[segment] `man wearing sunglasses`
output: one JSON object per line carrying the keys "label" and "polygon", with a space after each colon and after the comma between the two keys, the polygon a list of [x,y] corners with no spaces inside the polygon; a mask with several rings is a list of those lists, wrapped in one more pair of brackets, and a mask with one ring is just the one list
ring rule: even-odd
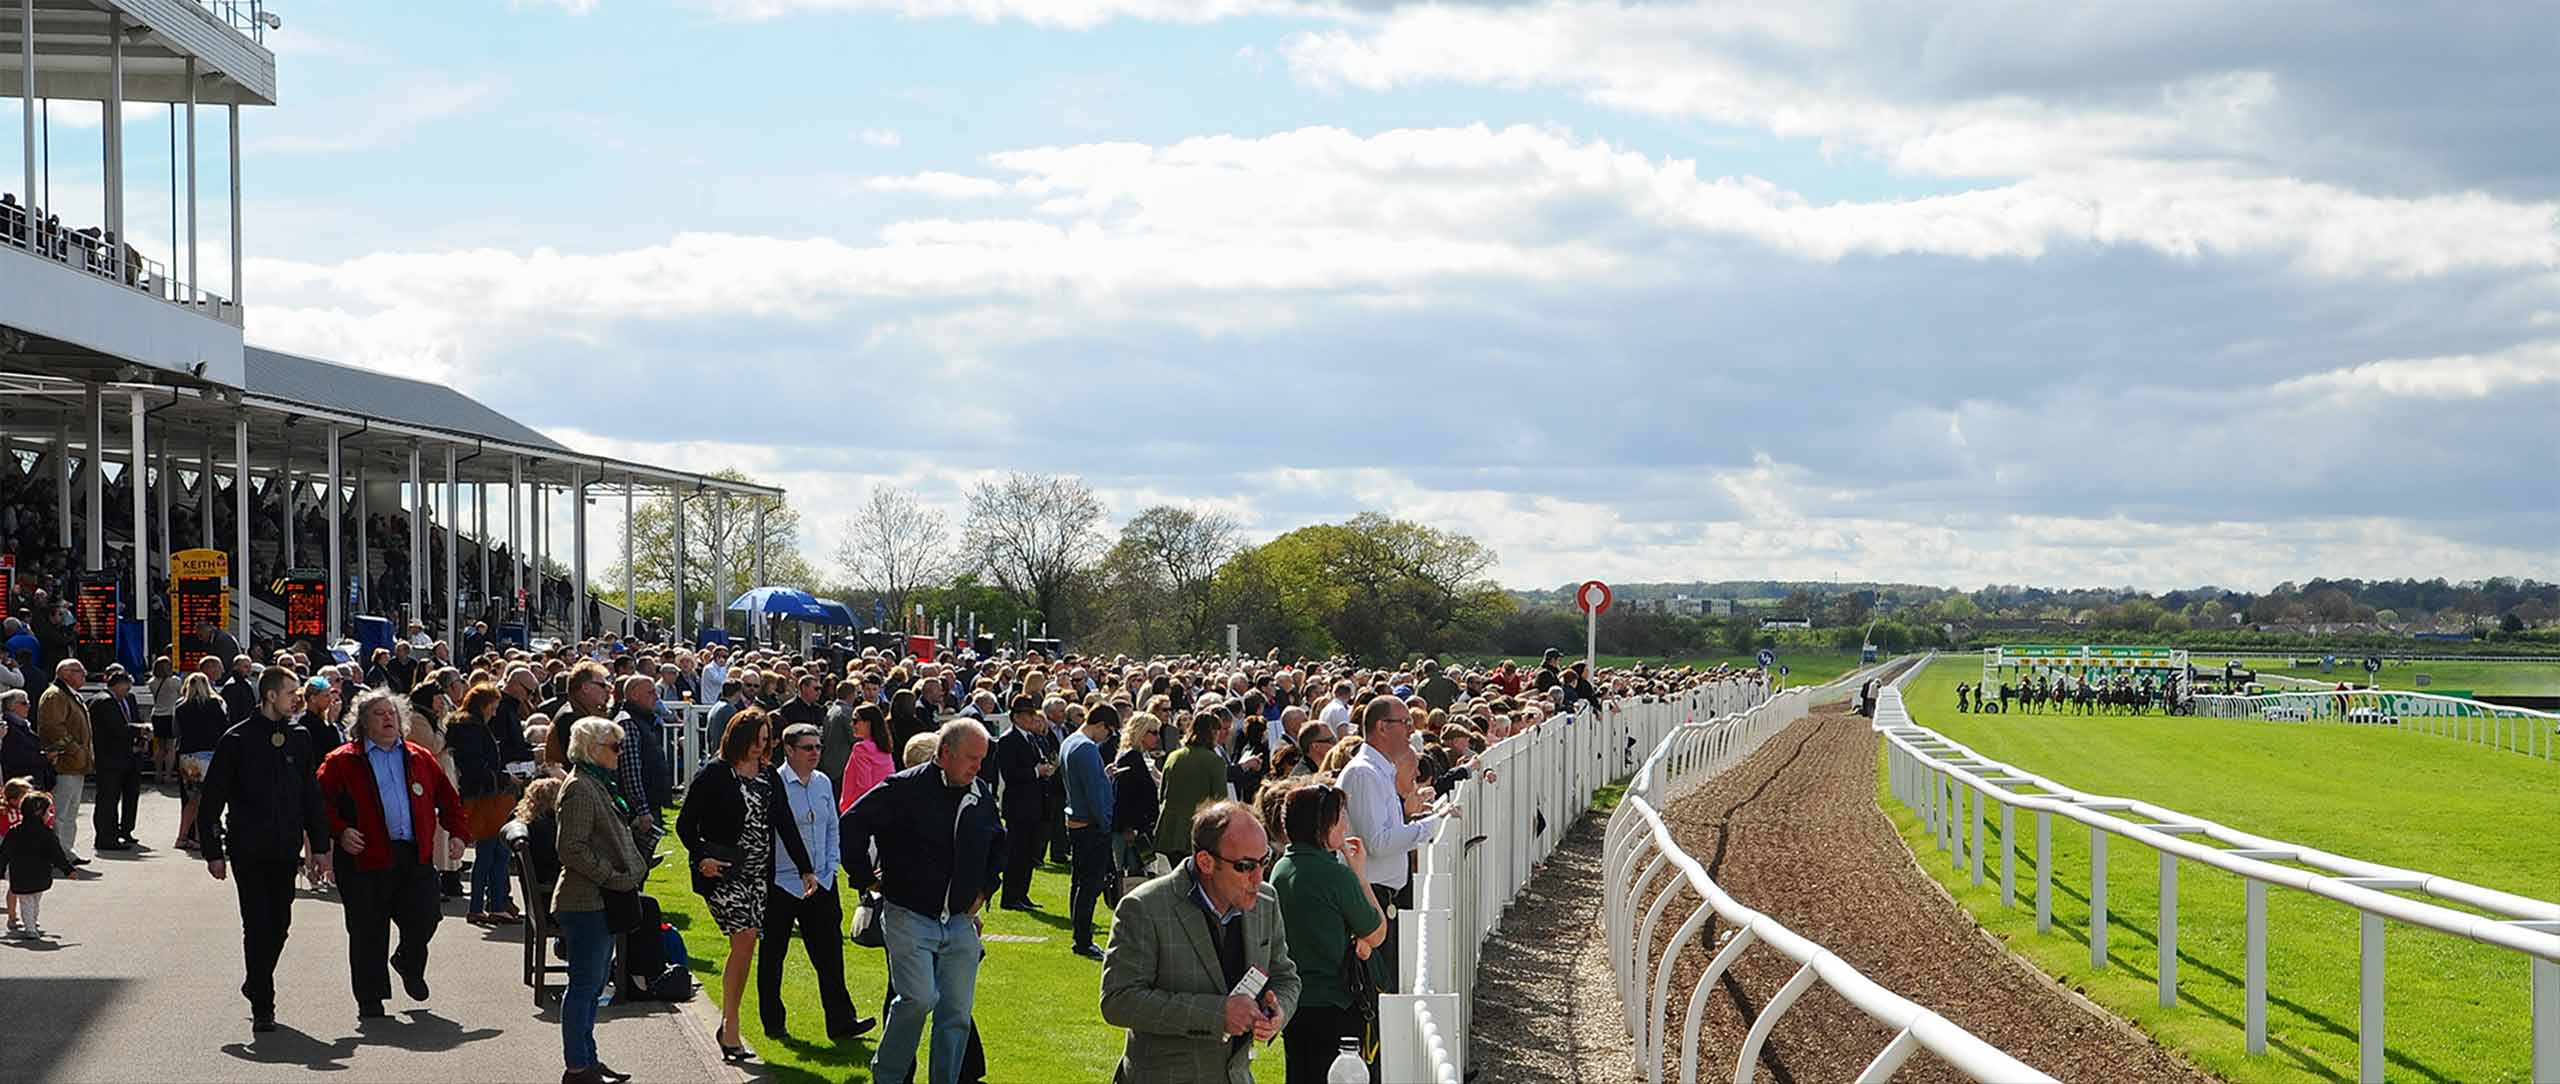
{"label": "man wearing sunglasses", "polygon": [[1174,872],[1146,883],[1125,896],[1116,910],[1101,980],[1101,1009],[1105,1021],[1129,1033],[1115,1079],[1130,1084],[1250,1084],[1254,1077],[1249,1049],[1276,1036],[1297,1006],[1301,980],[1289,954],[1277,897],[1266,881],[1273,860],[1266,831],[1248,805],[1222,800],[1204,807],[1190,822],[1191,854]]}

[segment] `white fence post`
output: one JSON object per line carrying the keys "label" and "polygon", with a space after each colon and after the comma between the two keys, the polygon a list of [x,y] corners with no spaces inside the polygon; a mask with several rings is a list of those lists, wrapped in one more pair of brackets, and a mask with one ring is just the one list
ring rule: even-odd
{"label": "white fence post", "polygon": [[2088,928],[2090,951],[2090,965],[2093,970],[2104,970],[2107,965],[2107,833],[2093,825],[2090,830],[2091,844],[2091,885],[2089,893],[2090,916]]}
{"label": "white fence post", "polygon": [[2163,1008],[2175,1007],[2178,978],[2178,872],[2176,855],[2162,850],[2158,853],[2159,873],[2159,905],[2157,937],[2158,959],[2157,965],[2158,1003]]}

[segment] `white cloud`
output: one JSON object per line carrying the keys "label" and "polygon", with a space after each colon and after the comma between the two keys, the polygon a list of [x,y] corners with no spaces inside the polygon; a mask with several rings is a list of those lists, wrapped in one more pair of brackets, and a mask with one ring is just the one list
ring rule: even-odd
{"label": "white cloud", "polygon": [[1002,195],[1008,190],[1003,183],[989,179],[938,171],[927,171],[913,175],[872,177],[865,182],[865,188],[872,191],[914,193],[942,199],[990,198]]}
{"label": "white cloud", "polygon": [[857,132],[855,137],[858,142],[875,147],[892,148],[900,146],[902,142],[902,136],[897,130],[884,128],[866,128]]}
{"label": "white cloud", "polygon": [[796,14],[823,13],[885,13],[914,18],[965,18],[982,22],[1017,20],[1036,25],[1069,28],[1088,28],[1119,19],[1196,23],[1252,14],[1306,10],[1305,6],[1285,0],[693,0],[697,4],[732,18],[767,19]]}
{"label": "white cloud", "polygon": [[2511,390],[2560,383],[2560,342],[2536,342],[2495,354],[2376,361],[2290,379],[2273,387],[2275,394],[2311,397],[2353,397],[2375,395],[2398,398],[2446,400],[2482,399]]}

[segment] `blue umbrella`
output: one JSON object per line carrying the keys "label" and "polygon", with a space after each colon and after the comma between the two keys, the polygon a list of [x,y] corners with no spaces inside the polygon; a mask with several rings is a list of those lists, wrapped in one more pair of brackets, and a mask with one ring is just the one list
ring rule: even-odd
{"label": "blue umbrella", "polygon": [[817,606],[828,615],[818,619],[818,623],[847,627],[855,627],[860,623],[847,605],[839,601],[827,599],[818,599]]}
{"label": "blue umbrella", "polygon": [[728,610],[806,621],[825,621],[830,616],[809,593],[801,589],[785,587],[764,587],[747,592],[728,604]]}

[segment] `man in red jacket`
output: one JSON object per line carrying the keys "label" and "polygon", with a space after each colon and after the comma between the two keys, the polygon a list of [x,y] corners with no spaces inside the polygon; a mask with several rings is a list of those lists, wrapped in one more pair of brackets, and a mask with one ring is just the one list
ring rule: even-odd
{"label": "man in red jacket", "polygon": [[[408,996],[423,1002],[430,994],[425,978],[428,944],[442,914],[431,850],[439,824],[448,832],[449,858],[459,860],[468,833],[457,792],[428,751],[403,739],[404,701],[380,689],[359,697],[353,709],[361,739],[331,751],[320,764],[319,785],[336,847],[334,865],[348,931],[351,980],[361,1019],[382,1017],[390,989],[385,963],[399,972]],[[389,928],[396,923],[400,936],[398,950],[389,952]]]}

